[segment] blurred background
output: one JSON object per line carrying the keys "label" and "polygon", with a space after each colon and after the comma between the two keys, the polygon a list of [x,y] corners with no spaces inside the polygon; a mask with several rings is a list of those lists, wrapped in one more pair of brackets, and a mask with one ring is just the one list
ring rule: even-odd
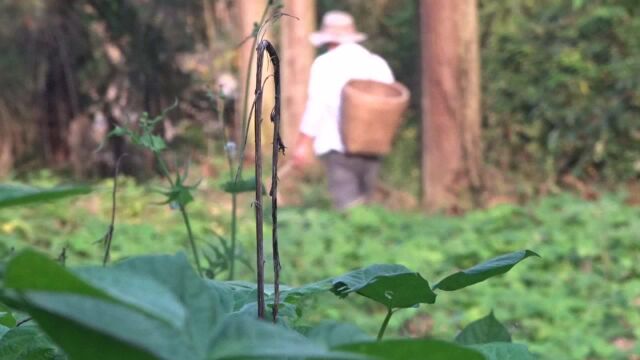
{"label": "blurred background", "polygon": [[[123,154],[118,225],[113,246],[114,259],[147,252],[175,252],[187,244],[175,211],[157,204],[155,190],[161,182],[153,156],[120,137],[106,137],[117,126],[134,127],[144,111],[155,116],[178,100],[178,105],[155,131],[169,146],[163,154],[173,172],[191,164],[190,184],[201,180],[192,206],[194,232],[203,243],[229,231],[231,201],[219,185],[230,176],[224,145],[231,140],[241,144],[246,80],[251,74],[252,35],[264,15],[271,20],[263,33],[279,50],[283,69],[283,134],[286,145],[292,145],[304,107],[310,66],[318,51],[306,40],[328,10],[341,9],[353,13],[359,30],[369,35],[364,45],[388,61],[397,79],[409,87],[412,97],[406,119],[383,166],[373,205],[342,215],[331,210],[321,165],[281,175],[283,280],[293,286],[373,263],[402,263],[433,279],[503,252],[529,248],[543,255],[542,261],[528,263],[490,285],[470,289],[465,299],[442,296],[437,307],[397,314],[390,326],[397,334],[444,337],[495,308],[497,317],[509,324],[514,336],[548,359],[640,359],[640,285],[638,261],[640,239],[640,0],[285,0],[274,4],[265,0],[0,0],[0,180],[43,186],[84,181],[96,185],[92,195],[43,206],[0,212],[0,250],[34,246],[55,255],[66,249],[70,263],[94,262],[101,257],[99,241],[110,221],[112,177],[117,159]],[[351,321],[370,331],[379,325],[367,315],[382,310],[357,301],[340,302],[327,297],[338,305],[310,308],[307,320],[329,317]],[[239,195],[238,241],[252,254],[251,194]],[[247,266],[238,277],[251,280],[251,271]],[[265,154],[270,154],[271,139],[265,136]],[[269,112],[274,102],[267,96],[265,111]],[[252,155],[244,160],[250,170]]]}

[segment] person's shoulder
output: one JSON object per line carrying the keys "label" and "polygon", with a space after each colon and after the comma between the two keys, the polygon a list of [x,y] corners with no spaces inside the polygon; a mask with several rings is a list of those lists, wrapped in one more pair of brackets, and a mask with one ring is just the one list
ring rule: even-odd
{"label": "person's shoulder", "polygon": [[333,61],[333,55],[330,51],[316,57],[312,64],[312,68],[319,69],[325,67],[332,61]]}
{"label": "person's shoulder", "polygon": [[384,58],[377,54],[371,53],[371,59],[373,63],[377,66],[382,66],[387,67],[389,66],[387,61]]}

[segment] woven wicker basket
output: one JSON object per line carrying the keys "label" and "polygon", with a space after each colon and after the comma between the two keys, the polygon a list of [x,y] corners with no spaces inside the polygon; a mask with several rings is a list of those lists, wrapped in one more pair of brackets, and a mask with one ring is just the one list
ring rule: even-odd
{"label": "woven wicker basket", "polygon": [[351,80],[344,87],[342,93],[341,126],[342,139],[348,153],[370,155],[387,155],[391,150],[393,139],[403,120],[403,115],[408,105],[410,94],[409,90],[403,85],[399,83],[388,84],[369,80]]}

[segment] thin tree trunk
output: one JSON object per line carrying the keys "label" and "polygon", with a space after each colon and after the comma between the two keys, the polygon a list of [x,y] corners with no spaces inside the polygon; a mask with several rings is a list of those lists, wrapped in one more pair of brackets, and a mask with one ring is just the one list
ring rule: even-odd
{"label": "thin tree trunk", "polygon": [[315,30],[316,22],[315,0],[284,0],[284,12],[300,19],[287,18],[281,19],[281,37],[283,60],[283,83],[287,86],[283,87],[283,117],[283,135],[285,144],[293,144],[304,110],[307,98],[307,90],[311,65],[314,59],[315,51],[308,38],[310,33]]}
{"label": "thin tree trunk", "polygon": [[478,205],[482,196],[483,183],[481,173],[481,156],[480,129],[481,123],[480,104],[479,51],[477,17],[477,0],[420,0],[421,26],[422,72],[423,144],[423,201],[429,209],[448,209],[459,206],[463,195],[470,195],[474,205]]}
{"label": "thin tree trunk", "polygon": [[[237,66],[239,71],[240,95],[238,103],[238,118],[236,124],[237,133],[236,135],[239,142],[243,137],[244,130],[241,125],[245,119],[242,118],[245,113],[251,119],[254,115],[248,110],[251,108],[254,97],[254,95],[249,84],[248,100],[246,103],[246,109],[242,108],[245,103],[244,98],[247,87],[246,79],[253,79],[256,69],[256,57],[251,55],[255,53],[255,48],[252,48],[253,40],[249,38],[240,46]],[[236,15],[238,19],[240,39],[243,39],[253,33],[255,24],[259,22],[267,4],[267,0],[238,0],[236,3]],[[253,143],[253,133],[249,131],[249,144]],[[250,58],[252,59],[250,69],[248,66]],[[265,94],[265,99],[271,98]],[[270,88],[266,86],[265,91]]]}

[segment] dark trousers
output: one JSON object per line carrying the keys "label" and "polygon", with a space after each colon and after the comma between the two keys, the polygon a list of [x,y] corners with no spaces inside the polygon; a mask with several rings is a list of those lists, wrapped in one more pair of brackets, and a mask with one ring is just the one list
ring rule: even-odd
{"label": "dark trousers", "polygon": [[329,191],[331,195],[334,206],[338,209],[342,210],[354,206],[365,203],[370,199],[374,189],[380,167],[381,161],[380,157],[372,156],[366,156],[338,153],[340,152],[332,151],[322,157],[327,173]]}

